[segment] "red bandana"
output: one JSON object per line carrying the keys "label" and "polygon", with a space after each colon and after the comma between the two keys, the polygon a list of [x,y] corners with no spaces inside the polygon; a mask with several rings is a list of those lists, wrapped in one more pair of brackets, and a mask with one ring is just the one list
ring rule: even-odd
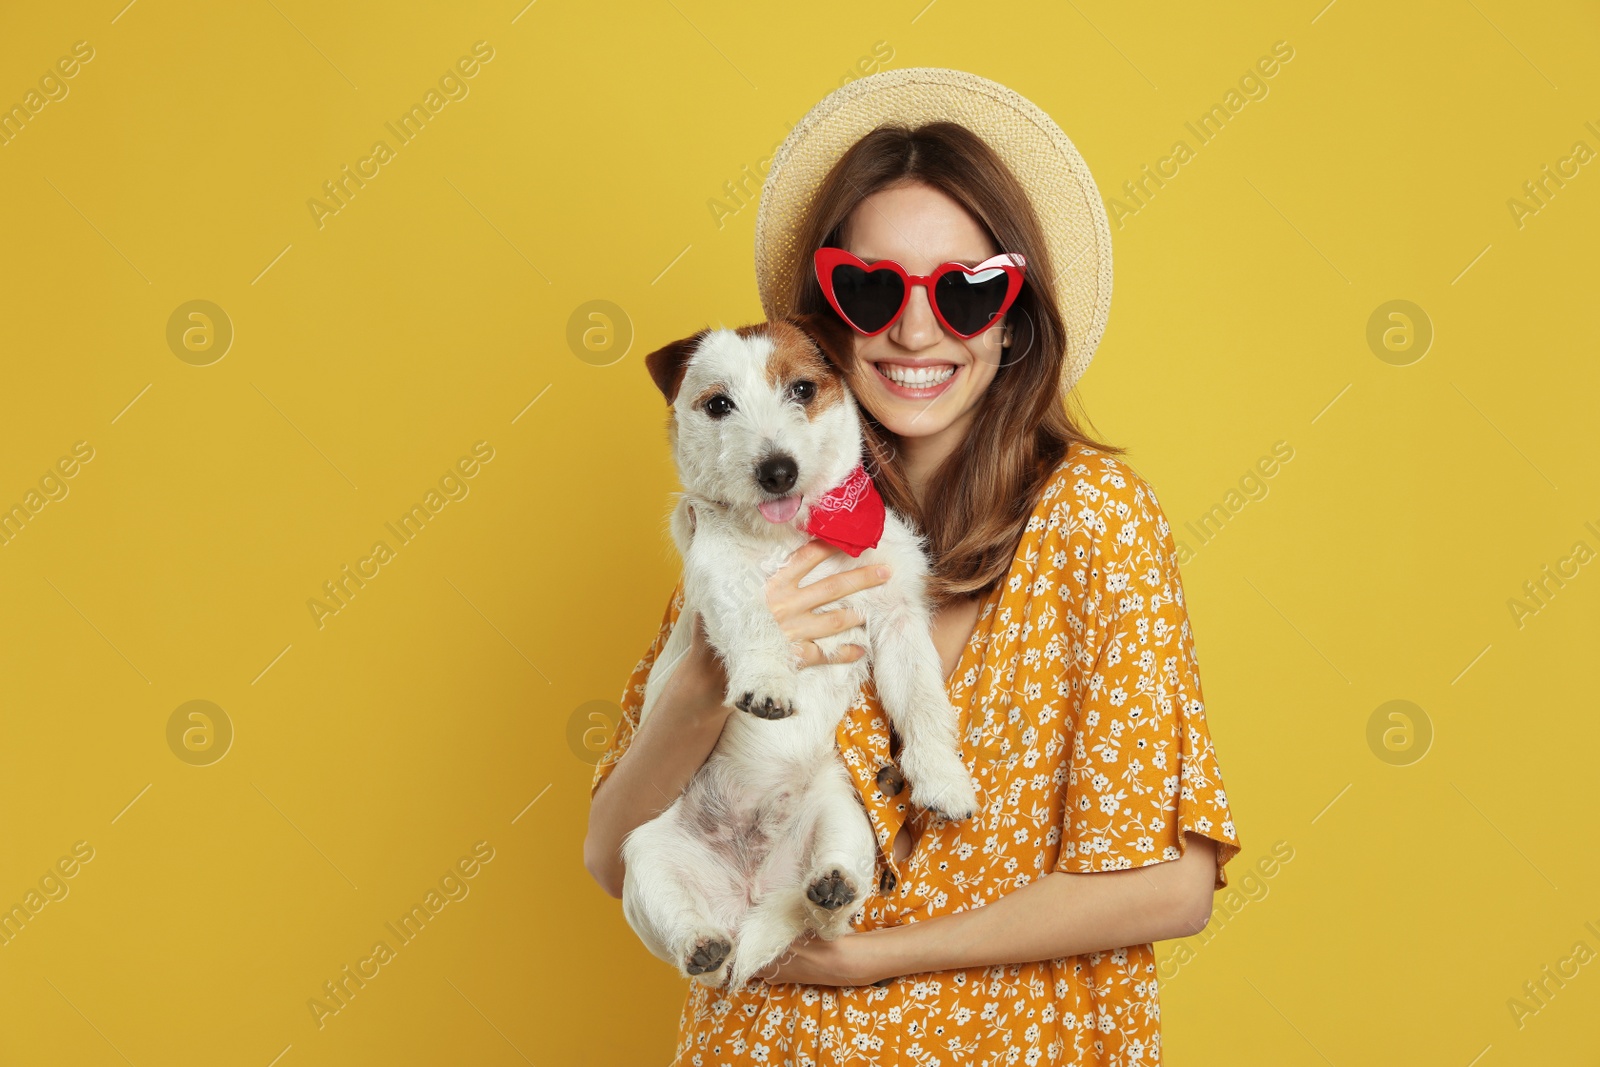
{"label": "red bandana", "polygon": [[879,542],[885,525],[885,506],[872,480],[863,467],[859,464],[843,482],[820,498],[812,505],[806,528],[807,533],[839,548],[852,557],[858,557],[865,549],[875,547]]}

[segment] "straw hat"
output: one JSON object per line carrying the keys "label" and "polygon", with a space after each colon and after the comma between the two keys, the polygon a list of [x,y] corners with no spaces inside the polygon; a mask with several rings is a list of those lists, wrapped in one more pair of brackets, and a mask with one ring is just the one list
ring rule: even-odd
{"label": "straw hat", "polygon": [[1060,311],[1069,335],[1063,368],[1062,390],[1070,389],[1087,367],[1106,327],[1112,286],[1112,258],[1108,218],[1089,169],[1069,139],[1045,112],[1017,93],[993,81],[964,72],[936,67],[885,71],[852,82],[828,95],[795,126],[775,155],[759,202],[755,240],[756,278],[764,311],[770,319],[783,316],[796,262],[809,264],[809,248],[797,257],[795,245],[806,212],[824,177],[849,147],[880,124],[916,126],[935,121],[957,121],[982,138],[1013,172],[1033,205],[1045,237],[1054,271]]}

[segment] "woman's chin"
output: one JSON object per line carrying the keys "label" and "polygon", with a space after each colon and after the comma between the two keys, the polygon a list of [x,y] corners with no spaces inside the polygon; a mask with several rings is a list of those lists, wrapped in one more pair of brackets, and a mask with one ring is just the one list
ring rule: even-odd
{"label": "woman's chin", "polygon": [[877,421],[888,430],[902,439],[933,437],[950,428],[962,409],[958,404],[952,403],[953,397],[942,396],[931,402],[907,401],[899,397],[874,397],[869,410]]}
{"label": "woman's chin", "polygon": [[972,408],[993,377],[993,370],[970,363],[961,363],[949,378],[935,385],[907,387],[890,381],[875,367],[869,369],[868,377],[856,389],[857,399],[883,427],[903,439],[934,437],[950,429]]}

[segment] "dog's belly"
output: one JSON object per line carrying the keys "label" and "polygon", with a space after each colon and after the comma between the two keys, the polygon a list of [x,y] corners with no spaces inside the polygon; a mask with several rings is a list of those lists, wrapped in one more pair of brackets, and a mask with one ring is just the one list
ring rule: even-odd
{"label": "dog's belly", "polygon": [[864,662],[803,669],[794,716],[767,721],[736,710],[731,712],[716,748],[686,789],[682,801],[687,822],[729,868],[738,872],[753,899],[771,890],[797,884],[806,844],[796,825],[820,775],[837,773],[836,729],[867,675]]}
{"label": "dog's belly", "polygon": [[714,753],[683,795],[685,821],[729,868],[737,873],[751,900],[780,885],[792,884],[798,877],[804,843],[797,827],[811,785],[826,768],[819,758],[788,760],[756,766]]}

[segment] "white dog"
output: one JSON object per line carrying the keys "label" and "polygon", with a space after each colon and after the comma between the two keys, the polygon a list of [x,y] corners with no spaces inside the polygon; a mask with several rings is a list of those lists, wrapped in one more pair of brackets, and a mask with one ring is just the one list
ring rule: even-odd
{"label": "white dog", "polygon": [[[641,717],[648,717],[667,678],[689,648],[697,613],[726,670],[731,713],[715,749],[680,796],[658,816],[625,839],[624,913],[652,953],[709,986],[740,985],[772,962],[807,928],[828,939],[841,935],[872,884],[877,848],[863,805],[835,747],[835,732],[871,669],[881,701],[903,742],[900,763],[915,803],[949,819],[967,819],[978,807],[973,785],[959,750],[956,713],[948,700],[923,592],[927,570],[921,537],[883,505],[862,469],[858,411],[838,369],[851,355],[851,334],[835,320],[812,316],[731,330],[705,331],[650,354],[645,363],[672,408],[669,433],[682,486],[670,526],[683,560],[685,595],[682,613],[648,679]],[[818,640],[824,653],[855,642],[870,652],[857,662],[803,668],[766,606],[765,581],[814,535],[847,547],[854,560],[835,553],[810,572],[804,584],[861,564],[888,564],[890,580],[837,601],[861,612],[867,623]]]}

